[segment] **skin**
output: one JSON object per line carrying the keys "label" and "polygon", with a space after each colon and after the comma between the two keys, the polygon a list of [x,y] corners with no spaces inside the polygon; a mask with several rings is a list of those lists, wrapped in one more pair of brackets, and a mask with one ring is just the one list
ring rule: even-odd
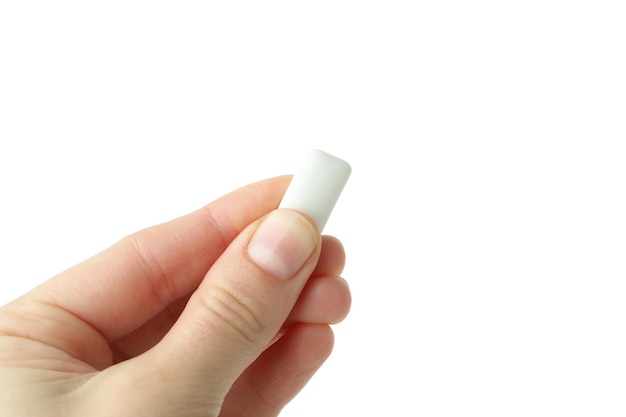
{"label": "skin", "polygon": [[0,308],[0,405],[3,415],[61,417],[189,416],[254,417],[275,416],[304,386],[331,353],[334,338],[329,325],[344,320],[350,307],[350,290],[341,275],[346,257],[340,240],[315,233],[313,251],[293,276],[280,280],[251,260],[246,248],[262,221],[277,205],[291,178],[286,176],[269,179],[243,187],[190,214],[132,234],[101,253],[55,276],[20,298]]}

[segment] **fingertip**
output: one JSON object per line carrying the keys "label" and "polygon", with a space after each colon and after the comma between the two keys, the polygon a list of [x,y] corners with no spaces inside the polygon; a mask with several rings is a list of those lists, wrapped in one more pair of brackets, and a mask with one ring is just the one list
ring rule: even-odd
{"label": "fingertip", "polygon": [[247,247],[247,255],[257,266],[265,272],[280,279],[284,280],[294,277],[316,250],[319,244],[319,235],[309,219],[295,211],[287,209],[277,209],[265,217],[257,228]]}
{"label": "fingertip", "polygon": [[335,275],[340,275],[345,267],[346,255],[344,247],[341,241],[336,237],[328,235],[324,235],[322,238],[322,245],[319,259],[313,274],[314,276]]}
{"label": "fingertip", "polygon": [[290,327],[286,334],[270,349],[274,352],[268,352],[268,356],[271,355],[277,358],[289,354],[293,362],[300,364],[301,370],[307,370],[312,373],[320,367],[331,354],[334,347],[335,338],[334,333],[330,325],[319,323],[297,323]]}
{"label": "fingertip", "polygon": [[345,319],[350,311],[352,300],[351,292],[347,283],[343,278],[331,276],[329,277],[321,277],[311,278],[302,292],[289,317],[288,322],[293,323],[299,322],[310,323],[335,324],[339,323]]}

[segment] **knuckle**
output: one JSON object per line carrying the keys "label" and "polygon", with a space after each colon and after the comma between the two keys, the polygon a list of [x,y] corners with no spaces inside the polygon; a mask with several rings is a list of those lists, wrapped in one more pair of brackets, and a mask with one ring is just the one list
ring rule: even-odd
{"label": "knuckle", "polygon": [[255,312],[256,309],[249,304],[253,298],[245,294],[220,285],[216,285],[211,288],[211,295],[209,300],[202,300],[206,308],[215,321],[222,322],[226,327],[235,331],[249,342],[254,343],[260,342],[264,335],[266,326],[266,320]]}

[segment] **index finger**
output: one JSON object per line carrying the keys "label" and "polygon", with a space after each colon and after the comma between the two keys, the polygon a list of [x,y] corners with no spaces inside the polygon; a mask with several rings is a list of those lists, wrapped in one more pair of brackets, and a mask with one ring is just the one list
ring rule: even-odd
{"label": "index finger", "polygon": [[56,305],[84,321],[94,328],[108,340],[114,340],[138,328],[173,302],[196,288],[211,266],[229,244],[248,224],[277,207],[291,177],[281,176],[251,184],[234,191],[191,213],[168,222],[139,231],[127,237],[103,252],[47,281],[31,293],[37,300]]}

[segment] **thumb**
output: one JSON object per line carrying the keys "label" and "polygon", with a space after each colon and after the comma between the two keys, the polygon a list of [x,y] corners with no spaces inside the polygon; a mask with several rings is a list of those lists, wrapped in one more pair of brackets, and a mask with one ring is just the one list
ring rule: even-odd
{"label": "thumb", "polygon": [[[193,355],[195,359],[190,371],[197,372],[199,360],[206,361],[212,370],[234,380],[267,346],[282,326],[316,264],[321,243],[321,239],[316,227],[306,217],[292,210],[278,209],[246,228],[233,242],[213,266],[189,302],[178,322],[164,340],[160,348]],[[220,364],[216,370],[214,363]]]}
{"label": "thumb", "polygon": [[[152,386],[158,393],[153,392],[149,396],[180,407],[181,397],[188,404],[208,410],[219,406],[237,377],[253,362],[268,345],[284,323],[315,266],[320,253],[321,237],[317,227],[306,217],[293,210],[277,209],[247,227],[231,244],[211,268],[193,295],[176,323],[158,345],[151,350],[128,362],[135,369],[129,372],[144,380],[156,378],[172,382]],[[162,403],[155,415],[160,415],[164,410]]]}

